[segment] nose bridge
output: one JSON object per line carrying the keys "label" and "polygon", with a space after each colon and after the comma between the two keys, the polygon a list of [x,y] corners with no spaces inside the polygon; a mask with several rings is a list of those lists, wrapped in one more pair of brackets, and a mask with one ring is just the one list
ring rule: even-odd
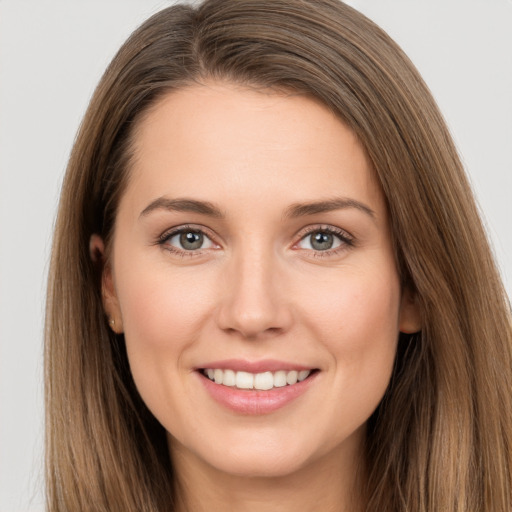
{"label": "nose bridge", "polygon": [[255,241],[251,243],[247,243],[234,252],[230,262],[226,269],[226,293],[220,307],[220,326],[225,330],[238,332],[245,337],[250,338],[257,337],[262,334],[281,331],[287,328],[291,319],[291,315],[282,292],[280,273],[278,267],[278,262],[272,247],[264,243]]}

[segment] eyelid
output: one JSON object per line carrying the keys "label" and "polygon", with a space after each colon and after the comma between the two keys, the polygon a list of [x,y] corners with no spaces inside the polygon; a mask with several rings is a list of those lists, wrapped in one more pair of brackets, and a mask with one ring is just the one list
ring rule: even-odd
{"label": "eyelid", "polygon": [[[292,245],[292,249],[313,253],[317,257],[329,256],[337,254],[347,250],[355,245],[355,237],[347,231],[336,226],[325,224],[315,224],[303,228],[294,236],[295,241]],[[211,251],[211,248],[192,250],[185,250],[166,243],[170,239],[178,234],[188,231],[192,231],[199,232],[209,239],[214,246],[213,251],[223,247],[218,241],[218,236],[208,228],[204,226],[195,224],[183,224],[165,230],[155,241],[155,245],[159,245],[172,253],[184,256],[198,256],[207,251]],[[298,243],[311,234],[317,232],[324,232],[329,233],[337,237],[341,241],[340,245],[334,248],[321,251],[313,249],[304,249],[297,247]]]}
{"label": "eyelid", "polygon": [[190,224],[184,224],[182,225],[175,226],[164,231],[156,240],[155,245],[160,245],[165,249],[173,253],[191,256],[199,255],[208,250],[213,250],[211,248],[192,250],[185,250],[175,246],[165,243],[175,236],[181,233],[189,231],[201,233],[212,242],[215,250],[221,247],[217,240],[218,237],[209,229],[202,225]]}
{"label": "eyelid", "polygon": [[[355,237],[347,231],[341,228],[332,225],[319,224],[307,226],[299,231],[296,236],[296,241],[291,248],[298,250],[314,253],[316,257],[334,255],[347,250],[355,245]],[[326,232],[338,237],[341,243],[338,247],[322,251],[311,249],[303,249],[296,246],[309,235],[317,232]]]}

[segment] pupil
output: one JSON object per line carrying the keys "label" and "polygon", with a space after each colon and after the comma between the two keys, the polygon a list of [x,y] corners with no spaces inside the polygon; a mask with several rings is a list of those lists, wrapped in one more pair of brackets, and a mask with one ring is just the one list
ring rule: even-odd
{"label": "pupil", "polygon": [[180,234],[180,243],[183,248],[187,250],[194,250],[198,249],[202,246],[203,242],[203,234],[196,232],[189,232],[191,231]]}
{"label": "pupil", "polygon": [[326,250],[330,249],[333,245],[333,235],[328,233],[322,232],[316,232],[311,237],[311,245],[313,249],[323,251],[321,250]]}

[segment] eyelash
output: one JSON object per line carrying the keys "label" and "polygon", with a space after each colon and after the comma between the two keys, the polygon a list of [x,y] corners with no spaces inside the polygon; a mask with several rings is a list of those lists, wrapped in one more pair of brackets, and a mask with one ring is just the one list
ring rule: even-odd
{"label": "eyelash", "polygon": [[[352,235],[341,229],[331,226],[318,225],[306,227],[303,231],[299,233],[299,240],[292,245],[295,247],[309,236],[315,233],[324,233],[335,236],[341,242],[339,246],[333,249],[328,249],[323,251],[311,249],[295,249],[298,250],[307,250],[312,252],[315,257],[319,258],[332,256],[347,250],[355,245],[355,241]],[[165,232],[157,239],[156,244],[161,246],[166,250],[181,257],[195,257],[200,256],[206,251],[202,249],[194,250],[184,250],[168,244],[169,240],[178,235],[189,232],[202,234],[206,238],[216,245],[214,238],[205,228],[191,225],[183,225]]]}
{"label": "eyelash", "polygon": [[320,258],[336,255],[349,249],[355,245],[355,238],[347,232],[339,228],[333,226],[323,225],[317,225],[315,226],[307,226],[300,234],[299,241],[294,244],[294,247],[309,236],[315,233],[324,233],[332,235],[338,238],[341,242],[339,246],[335,248],[322,251],[312,249],[313,257]]}
{"label": "eyelash", "polygon": [[156,243],[161,246],[166,250],[180,257],[193,257],[200,256],[204,253],[204,249],[192,250],[183,250],[169,244],[167,242],[177,235],[190,232],[202,234],[206,238],[210,240],[213,244],[217,245],[212,236],[202,227],[190,225],[183,225],[165,232],[159,237]]}

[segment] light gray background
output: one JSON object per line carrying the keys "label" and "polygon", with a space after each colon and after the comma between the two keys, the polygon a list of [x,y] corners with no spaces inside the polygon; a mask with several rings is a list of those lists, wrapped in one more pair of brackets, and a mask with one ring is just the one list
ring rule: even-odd
{"label": "light gray background", "polygon": [[[106,65],[129,33],[147,17],[173,2],[160,0],[0,0],[0,512],[43,511],[42,478],[42,343],[44,295],[52,228],[61,180],[74,136],[91,94]],[[431,88],[447,120],[463,158],[485,217],[510,296],[512,288],[512,127],[512,0],[351,0],[350,4],[362,11],[388,31],[412,58]]]}

